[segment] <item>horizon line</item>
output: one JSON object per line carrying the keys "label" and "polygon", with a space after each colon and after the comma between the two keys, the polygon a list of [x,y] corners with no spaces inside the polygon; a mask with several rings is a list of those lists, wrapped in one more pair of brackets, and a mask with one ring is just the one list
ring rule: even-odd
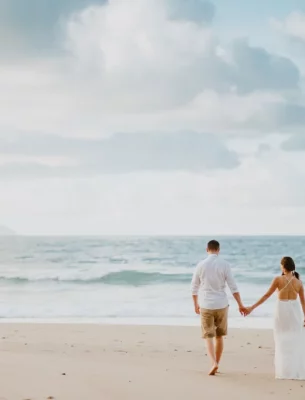
{"label": "horizon line", "polygon": [[137,238],[150,238],[154,237],[158,238],[168,238],[172,237],[183,238],[194,238],[229,237],[305,237],[305,233],[298,234],[284,233],[255,233],[251,234],[247,233],[221,234],[44,234],[39,234],[16,233],[12,234],[0,234],[0,238],[7,237],[13,238],[14,237],[68,237],[91,238],[95,237],[120,238],[132,237]]}

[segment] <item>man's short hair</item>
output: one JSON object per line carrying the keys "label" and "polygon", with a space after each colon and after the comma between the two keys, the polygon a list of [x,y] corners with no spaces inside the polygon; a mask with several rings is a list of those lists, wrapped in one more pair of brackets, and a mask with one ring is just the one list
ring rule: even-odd
{"label": "man's short hair", "polygon": [[207,249],[210,251],[218,251],[220,247],[220,246],[219,242],[215,240],[210,240],[212,241],[209,241],[207,245]]}

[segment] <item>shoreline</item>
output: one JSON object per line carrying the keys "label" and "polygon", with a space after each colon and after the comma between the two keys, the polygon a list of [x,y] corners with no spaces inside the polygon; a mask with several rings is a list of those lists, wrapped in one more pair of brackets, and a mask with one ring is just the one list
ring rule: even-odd
{"label": "shoreline", "polygon": [[[24,324],[39,325],[43,324],[50,325],[95,325],[99,326],[103,325],[108,326],[146,326],[173,327],[171,326],[180,327],[194,327],[192,328],[200,327],[200,319],[196,317],[190,318],[111,318],[73,318],[0,318],[0,324]],[[273,321],[271,318],[253,317],[246,317],[248,318],[239,317],[235,318],[229,317],[229,328],[233,329],[250,330],[272,330],[273,326]]]}
{"label": "shoreline", "polygon": [[289,394],[297,398],[303,397],[305,382],[275,380],[273,368],[273,336],[271,330],[256,330],[230,329],[225,341],[225,349],[219,372],[215,377],[208,377],[210,365],[201,336],[200,327],[130,326],[105,325],[65,324],[3,324],[1,328],[0,349],[0,372],[2,380],[0,395],[1,400],[39,399],[72,400],[98,399],[109,400],[135,400],[163,398],[170,400],[183,400],[187,397],[198,400],[205,396],[230,400],[245,397],[249,400],[269,400],[272,393],[279,400],[285,400]]}

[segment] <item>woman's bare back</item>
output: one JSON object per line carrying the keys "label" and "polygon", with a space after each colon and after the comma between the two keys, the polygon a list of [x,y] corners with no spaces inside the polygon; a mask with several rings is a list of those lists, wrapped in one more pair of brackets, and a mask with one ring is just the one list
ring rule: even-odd
{"label": "woman's bare back", "polygon": [[278,282],[278,298],[281,300],[296,300],[302,287],[302,285],[301,281],[294,277],[289,277],[288,279],[285,275],[277,278]]}

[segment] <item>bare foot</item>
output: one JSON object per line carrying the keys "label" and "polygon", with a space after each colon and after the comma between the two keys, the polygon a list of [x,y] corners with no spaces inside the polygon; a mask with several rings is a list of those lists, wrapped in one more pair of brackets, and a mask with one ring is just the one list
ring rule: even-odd
{"label": "bare foot", "polygon": [[216,363],[212,368],[209,373],[210,376],[214,376],[217,372],[218,370],[218,366]]}

